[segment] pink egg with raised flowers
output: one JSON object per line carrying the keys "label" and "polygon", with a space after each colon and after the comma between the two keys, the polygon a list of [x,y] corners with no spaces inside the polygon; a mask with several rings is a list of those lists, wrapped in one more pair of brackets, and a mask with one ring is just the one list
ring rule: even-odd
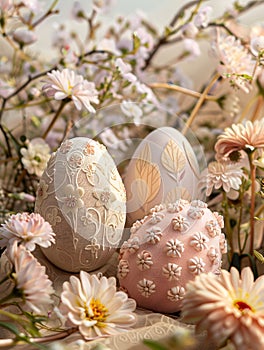
{"label": "pink egg with raised flowers", "polygon": [[137,301],[138,306],[159,312],[173,313],[179,311],[185,293],[186,283],[202,272],[220,274],[222,254],[226,252],[226,242],[225,237],[221,230],[224,226],[223,217],[207,208],[207,204],[199,200],[194,200],[190,202],[180,199],[175,202],[167,205],[158,205],[151,209],[150,214],[142,219],[135,222],[131,229],[131,237],[123,243],[120,252],[120,258],[118,268],[118,276],[121,288],[127,292],[129,296]]}

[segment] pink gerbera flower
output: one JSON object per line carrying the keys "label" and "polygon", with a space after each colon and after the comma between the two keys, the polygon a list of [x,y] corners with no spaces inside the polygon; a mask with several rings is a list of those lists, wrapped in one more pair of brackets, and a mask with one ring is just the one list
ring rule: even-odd
{"label": "pink gerbera flower", "polygon": [[253,273],[249,267],[243,268],[240,280],[239,271],[232,267],[230,272],[222,269],[222,274],[218,277],[212,274],[201,274],[192,281],[187,284],[185,296],[183,302],[183,307],[182,312],[184,321],[195,323],[197,332],[206,330],[210,339],[218,346],[223,345],[228,339],[232,342],[236,349],[243,350],[250,350],[248,349],[260,350],[264,349],[264,276],[259,277],[254,283]]}
{"label": "pink gerbera flower", "polygon": [[223,134],[219,136],[218,140],[215,145],[216,157],[218,160],[225,159],[233,152],[242,150],[247,151],[252,151],[258,148],[264,148],[264,117],[263,119],[254,121],[255,122],[248,121],[244,124],[234,124],[230,127],[226,128]]}

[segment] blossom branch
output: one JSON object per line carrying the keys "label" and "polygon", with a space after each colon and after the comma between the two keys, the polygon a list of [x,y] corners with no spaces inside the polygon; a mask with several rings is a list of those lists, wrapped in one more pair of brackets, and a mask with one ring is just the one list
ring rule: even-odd
{"label": "blossom branch", "polygon": [[248,155],[250,167],[251,190],[250,211],[250,254],[253,255],[254,246],[255,220],[255,206],[256,188],[255,184],[256,178],[256,167],[253,162],[253,158],[254,152],[252,152],[248,154]]}
{"label": "blossom branch", "polygon": [[51,5],[47,12],[37,20],[31,25],[31,29],[35,28],[38,25],[42,22],[48,17],[51,15],[56,14],[60,13],[59,12],[58,10],[53,10],[54,8],[57,4],[59,0],[55,0]]}
{"label": "blossom branch", "polygon": [[61,113],[63,109],[68,102],[70,102],[70,99],[64,99],[66,100],[62,100],[59,107],[54,116],[52,120],[44,133],[43,132],[42,138],[45,139],[51,130]]}

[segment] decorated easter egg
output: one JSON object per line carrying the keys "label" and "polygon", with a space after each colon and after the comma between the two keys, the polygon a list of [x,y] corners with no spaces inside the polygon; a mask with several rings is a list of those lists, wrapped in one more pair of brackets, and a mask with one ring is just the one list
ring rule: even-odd
{"label": "decorated easter egg", "polygon": [[197,199],[203,199],[198,187],[200,175],[200,171],[197,159],[193,150],[186,137],[172,127],[162,127],[152,132],[141,142],[133,155],[129,164],[124,178],[124,182],[127,194],[127,226],[131,227],[132,223],[147,214],[151,208],[160,203],[170,203],[180,198],[188,200]]}
{"label": "decorated easter egg", "polygon": [[215,212],[211,212],[203,201],[197,200],[190,202],[181,199],[166,206],[158,205],[151,209],[149,215],[133,224],[130,238],[122,244],[118,269],[118,276],[121,288],[137,301],[138,306],[160,312],[172,313],[180,310],[187,282],[194,279],[198,274],[211,272],[215,274],[220,274],[222,253],[226,252],[226,244],[225,237],[221,230],[223,226],[223,217]]}
{"label": "decorated easter egg", "polygon": [[38,189],[35,209],[51,224],[56,235],[56,243],[43,250],[44,255],[56,266],[69,272],[77,272],[81,270],[92,271],[104,265],[114,252],[120,243],[125,222],[126,204],[125,188],[113,160],[103,145],[93,140],[83,137],[76,137],[63,142],[57,152],[53,154],[40,181]]}

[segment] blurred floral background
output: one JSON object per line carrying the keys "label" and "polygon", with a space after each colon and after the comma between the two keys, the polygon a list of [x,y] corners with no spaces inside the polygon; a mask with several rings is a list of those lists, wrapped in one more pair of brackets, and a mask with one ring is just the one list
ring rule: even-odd
{"label": "blurred floral background", "polygon": [[[18,341],[31,342],[31,337],[40,338],[45,318],[37,318],[43,309],[36,304],[37,296],[47,305],[51,304],[51,296],[54,291],[44,269],[32,254],[36,246],[49,247],[56,238],[51,226],[38,214],[34,213],[35,199],[46,191],[40,179],[51,156],[66,138],[84,135],[98,140],[110,149],[115,149],[116,141],[135,137],[142,139],[155,128],[172,126],[191,138],[201,151],[197,156],[201,166],[200,185],[209,208],[223,215],[227,255],[223,267],[226,271],[218,282],[224,290],[232,289],[239,301],[234,297],[229,310],[219,312],[220,326],[225,312],[236,319],[236,328],[221,333],[221,345],[205,320],[204,327],[217,346],[228,344],[236,348],[247,349],[253,338],[257,350],[263,347],[263,282],[260,276],[263,272],[264,162],[264,73],[263,68],[264,50],[263,1],[178,1],[175,5],[170,1],[156,2],[140,1],[126,2],[106,0],[80,1],[0,0],[1,55],[0,60],[0,220],[2,224],[0,246],[9,261],[10,271],[2,278],[1,285],[9,281],[13,287],[9,295],[1,298],[1,315],[11,319],[6,325],[0,324],[14,335],[15,339],[2,345],[11,345]],[[63,311],[73,324],[73,328],[58,328],[65,337],[77,329],[85,339],[102,334],[92,322],[84,323],[78,319],[73,299],[77,288],[82,305],[86,305],[83,288],[90,286],[91,294],[98,288],[116,288],[115,282],[82,272],[78,280],[74,277],[64,285],[61,300]],[[133,322],[135,305],[122,291],[111,295],[125,303],[116,312],[128,329]],[[195,300],[191,284],[186,296],[185,317],[195,323],[199,317],[192,320],[188,298]],[[108,323],[102,307],[91,295],[92,309],[99,308],[103,320]],[[42,277],[42,292],[38,292],[33,280]],[[248,296],[247,292],[258,288],[253,302]],[[125,171],[125,164],[117,164],[122,177]],[[190,337],[186,335],[186,344],[191,347],[195,346]],[[27,275],[29,267],[35,271],[24,280],[19,276]],[[4,310],[11,305],[17,307],[18,312]],[[13,323],[17,323],[25,329],[20,333]],[[239,297],[231,284],[239,285]],[[204,275],[198,283],[209,283]],[[240,281],[237,275],[246,266]],[[176,341],[173,346],[180,349],[182,345]],[[253,323],[255,331],[248,330]],[[147,345],[155,349],[156,343]],[[61,311],[57,310],[57,316],[61,317]],[[211,292],[217,294],[213,285]]]}

